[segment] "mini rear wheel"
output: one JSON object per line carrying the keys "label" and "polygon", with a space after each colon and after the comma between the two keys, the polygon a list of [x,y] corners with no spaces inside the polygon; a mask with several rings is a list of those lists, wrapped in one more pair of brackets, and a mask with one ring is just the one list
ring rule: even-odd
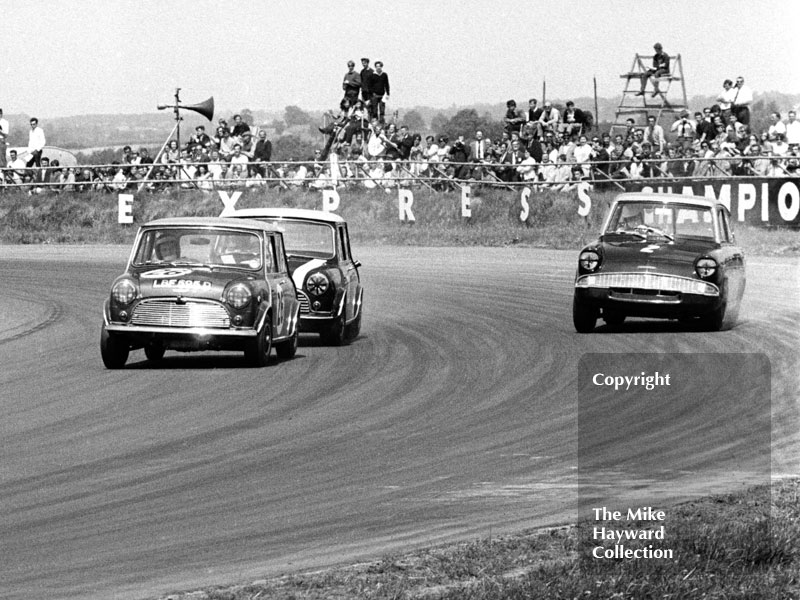
{"label": "mini rear wheel", "polygon": [[292,359],[296,354],[298,343],[298,330],[299,328],[296,324],[294,333],[288,340],[275,344],[276,355],[281,359]]}
{"label": "mini rear wheel", "polygon": [[341,346],[345,344],[349,341],[346,335],[346,330],[344,310],[343,310],[341,315],[333,321],[327,329],[319,334],[323,344],[334,346]]}

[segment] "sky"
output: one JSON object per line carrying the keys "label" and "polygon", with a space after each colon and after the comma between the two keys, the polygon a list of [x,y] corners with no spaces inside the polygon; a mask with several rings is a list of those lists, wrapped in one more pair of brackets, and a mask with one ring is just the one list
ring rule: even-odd
{"label": "sky", "polygon": [[184,104],[196,104],[213,95],[219,113],[249,109],[282,112],[285,106],[296,105],[309,111],[338,107],[347,60],[382,60],[392,88],[387,110],[423,105],[437,108],[478,103],[498,103],[513,98],[522,106],[532,97],[541,98],[545,80],[548,99],[564,99],[592,96],[595,77],[599,97],[619,96],[625,83],[618,77],[631,68],[635,53],[652,55],[654,42],[660,42],[669,55],[681,54],[688,97],[718,93],[723,80],[741,75],[756,92],[773,91],[800,93],[800,46],[796,41],[800,4],[797,0],[657,1],[610,0],[582,1],[395,0],[293,0],[138,0],[2,0],[3,26],[0,36],[0,56],[6,57],[0,80],[0,107],[8,114],[25,113],[42,119],[83,114],[155,113],[157,103],[171,103],[177,86]]}

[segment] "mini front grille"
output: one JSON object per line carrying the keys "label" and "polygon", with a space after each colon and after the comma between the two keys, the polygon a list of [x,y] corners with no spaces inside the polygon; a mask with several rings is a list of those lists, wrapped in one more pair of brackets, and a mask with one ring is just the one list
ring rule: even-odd
{"label": "mini front grille", "polygon": [[300,314],[308,314],[310,311],[310,303],[308,298],[306,294],[302,291],[297,290],[297,298],[300,303]]}
{"label": "mini front grille", "polygon": [[695,294],[710,296],[719,296],[719,290],[715,285],[703,281],[682,277],[650,273],[600,273],[581,276],[576,283],[576,287],[593,288],[602,288],[635,291],[641,294],[646,290],[652,290],[664,295],[669,295],[670,292]]}
{"label": "mini front grille", "polygon": [[222,305],[213,302],[189,301],[179,303],[175,301],[163,300],[142,301],[135,307],[130,321],[132,325],[172,327],[224,328],[230,328],[230,319],[227,311]]}

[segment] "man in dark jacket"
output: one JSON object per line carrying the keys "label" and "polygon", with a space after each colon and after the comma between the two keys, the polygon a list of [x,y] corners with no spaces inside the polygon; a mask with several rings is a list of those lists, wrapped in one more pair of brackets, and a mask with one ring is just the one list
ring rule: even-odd
{"label": "man in dark jacket", "polygon": [[385,106],[384,97],[388,100],[390,93],[388,74],[383,71],[383,64],[380,60],[375,62],[375,71],[370,79],[370,90],[371,94],[370,103],[370,114],[371,118],[377,118],[379,122],[384,123]]}
{"label": "man in dark jacket", "polygon": [[260,130],[258,136],[258,140],[255,145],[253,153],[253,162],[256,163],[253,167],[263,177],[267,177],[267,167],[266,163],[270,162],[271,158],[272,146],[271,141],[266,138],[266,131]]}
{"label": "man in dark jacket", "polygon": [[365,105],[368,105],[371,99],[371,87],[370,89],[371,78],[374,73],[373,69],[369,67],[370,60],[367,58],[361,58],[362,69],[360,72],[360,78],[361,98]]}
{"label": "man in dark jacket", "polygon": [[354,70],[355,64],[352,60],[347,62],[348,70],[344,76],[342,87],[344,92],[344,97],[348,99],[352,107],[358,99],[361,88],[361,75]]}

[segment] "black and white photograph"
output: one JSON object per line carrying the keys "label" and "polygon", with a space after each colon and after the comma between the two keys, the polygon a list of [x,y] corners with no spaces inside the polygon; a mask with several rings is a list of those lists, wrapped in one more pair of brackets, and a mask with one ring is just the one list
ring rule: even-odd
{"label": "black and white photograph", "polygon": [[9,0],[2,5],[0,130],[0,600],[463,600],[683,599],[800,600],[800,55],[794,38],[800,5],[786,0],[556,2],[552,0],[431,2],[188,0]]}

